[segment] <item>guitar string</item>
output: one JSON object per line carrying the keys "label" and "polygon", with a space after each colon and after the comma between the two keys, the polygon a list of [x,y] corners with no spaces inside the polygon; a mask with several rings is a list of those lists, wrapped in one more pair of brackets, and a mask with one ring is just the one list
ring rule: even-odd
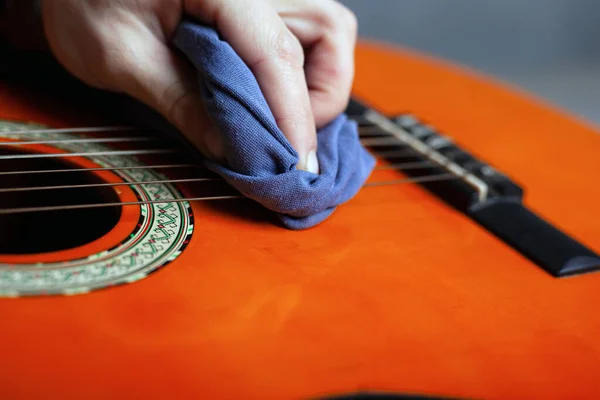
{"label": "guitar string", "polygon": [[[63,169],[33,170],[7,171],[0,171],[0,176],[39,174],[72,173],[103,171],[110,172],[132,170],[157,169],[202,169],[203,171],[207,171],[203,166],[196,164],[160,164],[158,165],[146,165],[138,166],[116,167],[79,168]],[[433,166],[434,164],[429,161],[421,161],[423,162],[401,163],[379,166],[374,169],[376,170],[405,169],[413,169],[421,167],[425,167],[429,165]],[[401,159],[403,155],[406,156],[411,156],[408,152],[403,153],[399,152],[392,153],[397,156],[393,158]],[[377,155],[383,154],[383,152],[377,153]]]}
{"label": "guitar string", "polygon": [[161,184],[186,183],[197,182],[222,181],[221,179],[213,178],[184,178],[180,179],[151,180],[147,181],[129,181],[106,183],[83,184],[73,185],[62,185],[40,186],[27,187],[5,188],[0,188],[0,193],[12,193],[16,192],[39,191],[55,190],[76,189],[86,188],[107,187],[132,186],[142,185]]}
{"label": "guitar string", "polygon": [[34,134],[47,133],[84,133],[95,132],[99,133],[114,132],[139,131],[145,131],[150,130],[142,127],[128,126],[98,126],[96,127],[83,127],[61,128],[44,128],[34,129],[0,130],[0,134],[3,133]]}
{"label": "guitar string", "polygon": [[[119,132],[138,131],[136,132],[145,131],[153,131],[153,129],[133,126],[99,126],[95,127],[83,127],[61,128],[51,128],[29,129],[0,130],[0,134],[5,133],[31,134],[52,133],[96,133]],[[363,116],[357,116],[356,119],[367,121]],[[360,127],[362,130],[364,127]]]}
{"label": "guitar string", "polygon": [[[154,129],[136,126],[97,126],[95,127],[82,127],[60,128],[21,129],[0,130],[0,134],[3,133],[33,134],[48,133],[96,133],[119,132],[138,131],[136,132],[145,131],[154,131]],[[371,128],[378,129],[363,115],[349,115],[348,118],[355,121],[355,122],[367,124],[367,127],[360,127],[358,128],[368,134],[370,134]]]}
{"label": "guitar string", "polygon": [[130,155],[164,154],[180,153],[180,151],[173,149],[146,149],[142,150],[118,150],[100,151],[88,152],[66,153],[47,153],[25,154],[20,154],[0,155],[0,160],[31,159],[54,158],[74,158],[78,157],[101,156]]}
{"label": "guitar string", "polygon": [[[0,189],[0,193],[98,187],[127,186],[176,183],[218,181],[223,180],[210,178],[185,178],[148,181],[71,185],[6,188]],[[136,150],[116,150],[89,152],[50,154],[34,154],[0,155],[0,160],[29,159],[58,157],[62,158],[98,155],[134,155],[180,153],[175,149],[140,149]],[[362,144],[370,147],[387,146],[400,147],[400,150],[393,150],[374,152],[374,156],[387,157],[407,157],[415,154],[412,149],[403,149],[406,145],[394,137],[375,138],[361,139]],[[152,203],[148,201],[131,202],[104,203],[38,207],[32,207],[0,209],[1,214],[60,210],[96,207],[121,206]],[[33,173],[92,171],[113,171],[135,169],[195,167],[195,164],[164,164],[166,165],[111,168],[92,168],[25,171],[2,171],[0,175],[15,175]],[[426,175],[396,180],[365,183],[364,188],[412,183],[433,182],[459,179],[455,174],[438,174],[436,175]],[[10,131],[7,133],[77,133],[100,132],[115,132],[131,130],[140,130],[133,127],[95,127],[52,129],[41,129],[21,131]],[[115,138],[101,138],[65,140],[56,140],[19,142],[20,145],[35,144],[52,144],[77,141],[81,143],[93,143],[129,141],[148,141],[153,139],[148,137],[128,138],[119,137]],[[399,170],[418,169],[436,166],[429,160],[422,162],[398,163],[376,167],[376,170]],[[236,199],[242,199],[246,197],[239,195],[233,196],[211,196],[183,198],[169,201],[202,201]],[[374,126],[358,128],[361,137],[368,136],[389,135],[389,133]],[[0,145],[14,146],[16,142],[0,142]],[[165,200],[158,200],[153,203],[163,203]]]}
{"label": "guitar string", "polygon": [[[143,137],[117,137],[115,138],[97,138],[75,139],[56,139],[46,140],[24,141],[0,141],[0,146],[6,146],[21,147],[33,145],[44,145],[66,143],[76,143],[81,144],[86,143],[90,144],[95,143],[117,143],[153,141],[159,142],[171,140],[165,138]],[[365,146],[386,146],[390,145],[403,146],[406,144],[398,143],[398,139],[392,136],[385,137],[361,139],[361,143]],[[13,155],[0,156],[0,160],[4,159],[43,158],[52,157],[52,154],[43,154]],[[71,153],[74,156],[79,156],[84,153]],[[100,155],[97,153],[85,153],[90,155]],[[374,135],[370,131],[365,135]],[[379,134],[387,134],[384,132],[379,130]],[[63,156],[62,154],[57,156]]]}
{"label": "guitar string", "polygon": [[163,141],[164,139],[140,136],[142,137],[127,137],[105,138],[74,139],[59,139],[47,140],[25,141],[27,142],[19,141],[8,141],[0,142],[0,146],[14,146],[16,147],[32,145],[42,145],[66,143],[120,143],[133,142],[156,141]]}
{"label": "guitar string", "polygon": [[195,168],[202,168],[195,164],[163,164],[161,165],[145,165],[139,166],[117,167],[108,167],[86,168],[57,169],[39,170],[6,171],[0,171],[0,176],[15,175],[43,174],[66,173],[92,172],[97,171],[107,171],[111,172],[116,171],[134,170],[153,169],[172,169]]}
{"label": "guitar string", "polygon": [[[129,202],[95,203],[58,206],[34,207],[13,208],[5,209],[0,209],[0,215],[5,214],[10,214],[38,212],[44,212],[70,210],[109,207],[135,205],[158,204],[199,201],[209,201],[232,200],[238,199],[245,200],[249,200],[249,198],[239,195],[231,195],[233,196],[194,197],[170,199],[153,200]],[[362,188],[374,188],[384,186],[416,183],[437,182],[447,181],[459,179],[456,175],[450,174],[439,174],[414,178],[409,178],[390,181],[376,182],[365,184]]]}
{"label": "guitar string", "polygon": [[[85,139],[63,140],[52,140],[24,142],[0,142],[0,146],[23,147],[31,145],[41,145],[67,143],[117,143],[130,142],[153,141],[161,141],[151,138],[141,137],[143,138],[119,138]],[[372,147],[385,146],[406,146],[405,144],[399,143],[397,138],[393,137],[387,137],[385,138],[376,138],[362,139],[361,144]],[[35,154],[28,154],[8,155],[0,156],[0,160],[19,159],[50,158],[55,157],[66,156],[66,154],[60,153],[37,153]],[[97,152],[71,153],[71,157],[79,157],[82,155],[110,155],[108,151],[101,153]],[[116,153],[121,150],[111,150]]]}
{"label": "guitar string", "polygon": [[[77,185],[58,185],[38,186],[20,187],[0,188],[0,193],[26,192],[31,191],[63,190],[68,189],[92,188],[101,187],[112,187],[151,184],[166,184],[179,183],[202,182],[216,181],[221,182],[225,180],[219,178],[196,177],[192,178],[185,178],[161,180],[143,181],[128,181],[108,183],[79,184]],[[375,170],[409,170],[422,169],[435,166],[435,164],[429,161],[422,162],[402,163],[380,166]],[[136,168],[130,168],[125,167],[112,170],[127,170]],[[82,171],[77,168],[70,171]],[[22,171],[21,174],[27,173],[26,171]],[[143,169],[149,169],[149,167],[143,167]],[[1,176],[6,174],[0,173]],[[44,171],[37,171],[38,173]]]}
{"label": "guitar string", "polygon": [[[30,159],[45,158],[69,158],[91,156],[122,155],[133,155],[156,154],[179,153],[177,149],[172,148],[168,149],[147,149],[125,150],[113,150],[98,152],[54,153],[16,154],[0,155],[0,160]],[[0,145],[17,146],[23,146],[35,144],[55,144],[63,142],[78,143],[97,143],[137,141],[149,141],[153,138],[143,137],[137,138],[134,137],[130,138],[108,138],[44,140],[21,142],[0,142]],[[100,131],[117,131],[123,129],[130,129],[127,127],[93,127],[95,128],[45,129],[22,131],[11,131],[22,133],[65,132],[89,132],[93,130]],[[394,137],[372,138],[360,140],[363,145],[373,147],[383,146],[406,147],[406,144],[400,142]],[[26,173],[38,173],[82,171],[112,170],[110,168],[94,169],[90,168],[88,169],[79,169],[44,171],[12,171],[0,172],[0,175],[16,175]],[[405,157],[415,154],[411,149],[382,152],[375,152],[375,156],[386,157]],[[376,130],[367,131],[367,135],[380,134],[388,134],[388,133],[373,126]],[[169,166],[165,165],[164,168],[173,168],[178,166]],[[406,168],[416,168],[411,165],[406,165]],[[361,128],[361,137],[364,130],[365,128]],[[142,168],[152,168],[150,166]],[[115,168],[113,170],[119,170]]]}
{"label": "guitar string", "polygon": [[[0,130],[0,134],[17,134],[22,135],[52,133],[97,133],[120,132],[126,132],[135,131],[139,132],[148,131],[152,131],[152,129],[132,126],[99,126],[97,127],[65,128],[51,128],[29,129],[20,129]],[[376,134],[379,128],[375,126],[358,127],[361,134],[369,135]],[[386,133],[380,131],[378,133]]]}
{"label": "guitar string", "polygon": [[[4,131],[12,133],[17,132],[21,134],[58,133],[77,133],[100,132],[116,132],[139,131],[154,131],[154,129],[145,127],[133,126],[93,126],[89,127],[81,127],[59,128],[51,128],[27,129]],[[372,125],[372,122],[368,120],[365,116],[360,114],[358,115],[348,115],[348,118],[360,124]]]}
{"label": "guitar string", "polygon": [[[148,149],[144,150],[140,149],[134,150],[116,150],[100,152],[61,153],[55,154],[29,154],[7,155],[0,156],[0,160],[27,159],[61,157],[73,157],[105,155],[127,155],[156,154],[157,150]],[[43,140],[19,142],[0,142],[0,145],[9,146],[24,146],[36,144],[56,144],[64,142],[75,143],[101,143],[139,141],[150,141],[158,139],[150,137],[128,137],[118,138],[59,139],[55,140]],[[359,127],[359,133],[361,137],[368,136],[379,136],[383,135],[384,137],[361,139],[361,143],[366,146],[372,147],[383,146],[408,147],[406,144],[401,142],[394,136],[371,123],[371,126],[364,127]],[[100,127],[66,128],[55,129],[17,130],[5,131],[9,133],[67,133],[108,132],[112,131],[135,130],[135,127],[121,126],[104,126]],[[396,151],[378,152],[375,154],[384,157],[407,156],[413,154],[412,150],[408,148],[408,151]],[[159,154],[165,152],[177,152],[177,149],[162,149],[158,150]],[[11,171],[0,174],[17,174],[21,171]],[[56,172],[65,172],[68,170],[56,170]],[[159,138],[158,140],[166,140],[163,138]],[[128,153],[133,151],[137,153]],[[88,169],[91,171],[95,169]]]}

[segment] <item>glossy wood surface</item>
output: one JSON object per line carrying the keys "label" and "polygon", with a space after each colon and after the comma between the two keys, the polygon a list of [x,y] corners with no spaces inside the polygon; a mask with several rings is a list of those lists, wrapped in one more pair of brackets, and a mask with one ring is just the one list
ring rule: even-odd
{"label": "glossy wood surface", "polygon": [[[486,399],[596,399],[600,397],[600,273],[562,279],[553,278],[475,224],[413,184],[363,189],[353,201],[339,208],[325,224],[303,232],[288,231],[272,223],[268,213],[245,201],[217,204],[193,203],[196,226],[191,244],[175,262],[141,282],[80,296],[0,300],[1,327],[0,398],[125,399],[299,399],[364,390],[374,390]],[[355,95],[387,113],[410,111],[422,117],[515,179],[527,189],[526,202],[534,210],[594,250],[600,252],[600,135],[592,128],[531,97],[464,70],[409,52],[363,42],[358,49]],[[17,93],[4,89],[0,94],[0,119],[22,119],[62,126],[81,124],[80,115],[70,117],[67,106],[56,112],[21,100]],[[400,176],[395,172],[376,172],[372,181]]]}

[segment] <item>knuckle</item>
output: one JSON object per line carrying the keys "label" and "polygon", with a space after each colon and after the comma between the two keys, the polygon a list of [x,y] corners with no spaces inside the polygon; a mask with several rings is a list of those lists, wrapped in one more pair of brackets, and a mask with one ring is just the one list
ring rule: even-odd
{"label": "knuckle", "polygon": [[321,13],[318,18],[321,26],[330,31],[341,32],[352,37],[356,36],[358,31],[358,20],[355,14],[348,8],[344,5],[336,1],[329,4],[321,10]]}
{"label": "knuckle", "polygon": [[287,112],[285,115],[279,116],[276,118],[276,122],[281,125],[283,125],[295,131],[302,126],[304,126],[308,120],[309,115],[306,111],[299,107],[297,107]]}
{"label": "knuckle", "polygon": [[278,59],[295,68],[302,68],[304,64],[304,51],[298,39],[285,28],[274,36],[272,50]]}
{"label": "knuckle", "polygon": [[276,123],[284,132],[293,136],[302,137],[307,130],[307,128],[310,124],[310,120],[312,119],[312,115],[310,111],[301,107],[297,107],[290,110],[284,115],[276,117]]}
{"label": "knuckle", "polygon": [[348,8],[338,3],[339,7],[339,11],[338,15],[339,19],[339,23],[343,26],[344,29],[352,35],[356,35],[358,28],[358,20],[355,14]]}
{"label": "knuckle", "polygon": [[98,55],[94,63],[85,63],[90,76],[92,77],[105,88],[118,91],[119,87],[122,83],[120,79],[124,74],[127,69],[128,60],[123,56],[122,52],[107,46],[101,46],[97,53]]}
{"label": "knuckle", "polygon": [[337,30],[340,25],[338,14],[340,12],[337,2],[332,5],[333,6],[325,7],[319,10],[319,14],[314,17],[318,21],[319,25],[326,30],[333,31]]}

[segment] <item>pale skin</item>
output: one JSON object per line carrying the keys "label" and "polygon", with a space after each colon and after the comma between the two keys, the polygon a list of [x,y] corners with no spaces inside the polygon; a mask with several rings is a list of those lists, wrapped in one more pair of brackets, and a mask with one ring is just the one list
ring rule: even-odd
{"label": "pale skin", "polygon": [[280,128],[300,156],[299,168],[318,174],[319,168],[315,153],[317,149],[316,131],[344,110],[348,102],[354,74],[354,52],[357,30],[356,18],[349,10],[334,0],[42,0],[42,16],[45,32],[52,52],[68,71],[91,86],[132,96],[158,111],[194,143],[207,157],[222,161],[224,156],[217,135],[202,107],[194,72],[188,63],[172,50],[170,39],[182,18],[186,15],[216,27],[254,73]]}

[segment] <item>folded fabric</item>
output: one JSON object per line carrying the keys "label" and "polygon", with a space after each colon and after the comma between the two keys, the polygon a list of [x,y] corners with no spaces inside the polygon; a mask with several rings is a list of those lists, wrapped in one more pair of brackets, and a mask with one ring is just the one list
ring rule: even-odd
{"label": "folded fabric", "polygon": [[375,165],[375,160],[362,146],[359,140],[357,125],[343,114],[317,132],[318,144],[317,158],[320,166],[320,175],[296,169],[300,158],[278,127],[253,73],[228,43],[221,39],[218,33],[212,28],[188,21],[183,21],[174,35],[174,43],[197,69],[198,80],[205,107],[223,137],[228,165],[221,165],[206,159],[206,167],[224,178],[228,183],[244,195],[278,214],[283,224],[290,229],[304,229],[317,225],[329,217],[338,206],[354,197],[371,173]]}

